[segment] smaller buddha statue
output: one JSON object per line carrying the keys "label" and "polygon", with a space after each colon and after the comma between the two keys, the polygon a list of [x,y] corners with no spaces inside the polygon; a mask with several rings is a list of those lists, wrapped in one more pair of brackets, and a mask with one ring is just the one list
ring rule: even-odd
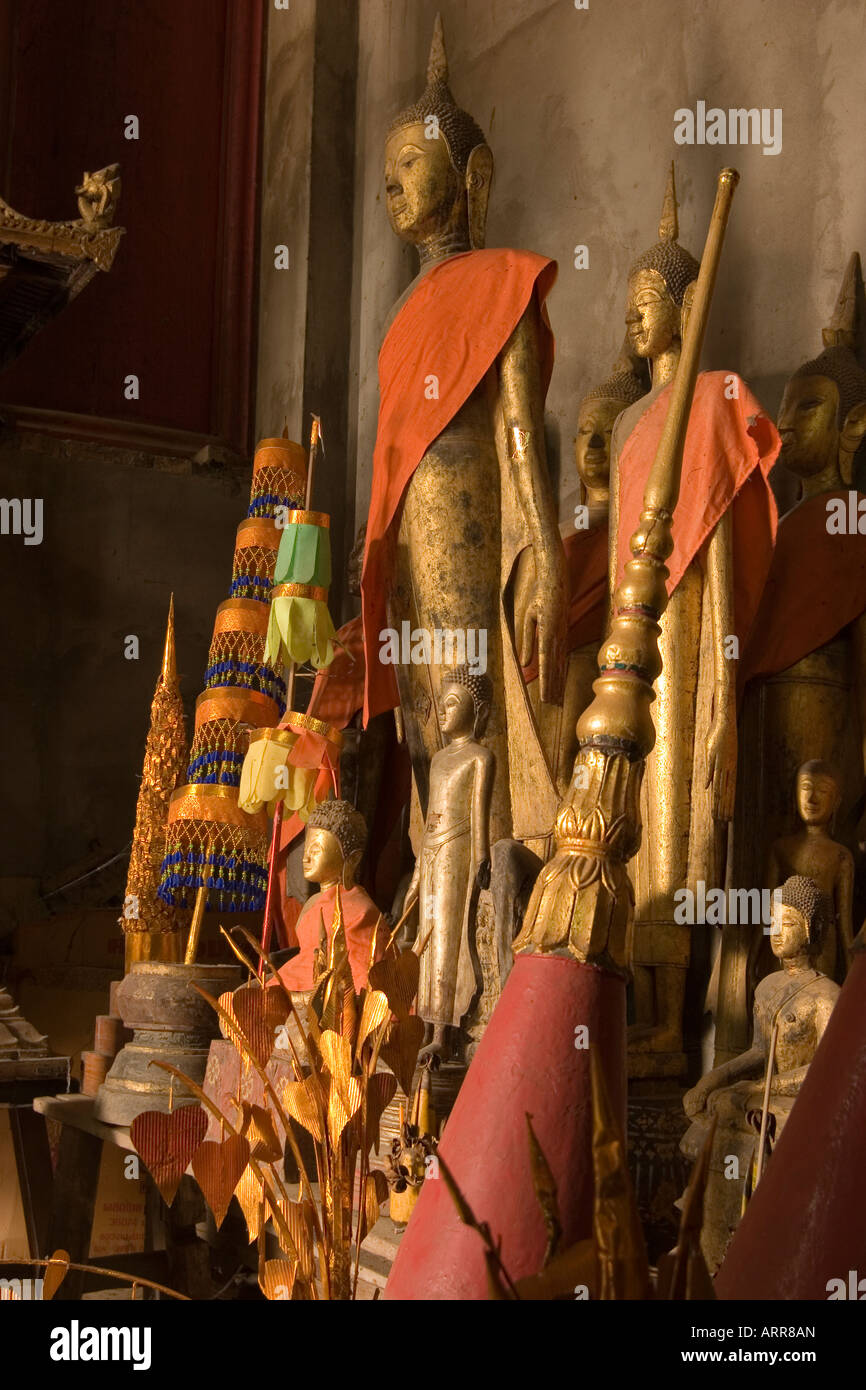
{"label": "smaller buddha statue", "polygon": [[[796,780],[796,806],[803,827],[793,834],[779,838],[772,844],[767,884],[772,890],[794,874],[813,879],[824,896],[827,918],[821,947],[814,965],[823,974],[841,983],[847,971],[854,934],[853,927],[854,860],[850,851],[832,838],[834,819],[841,803],[842,789],[839,776],[829,762],[813,759],[799,767]],[[763,968],[757,978],[768,972]]]}
{"label": "smaller buddha statue", "polygon": [[346,801],[330,800],[319,804],[309,816],[305,832],[303,862],[304,878],[320,887],[305,903],[295,927],[300,950],[279,972],[283,984],[294,994],[308,996],[314,990],[316,953],[321,949],[327,955],[333,933],[337,890],[339,886],[347,950],[356,992],[366,988],[369,968],[383,953],[387,938],[384,929],[377,930],[381,914],[365,890],[355,882],[355,875],[366,845],[367,829],[363,816]]}
{"label": "smaller buddha statue", "polygon": [[420,901],[418,940],[430,937],[421,955],[417,1010],[430,1032],[421,1055],[445,1052],[447,1029],[459,1029],[480,986],[475,962],[473,913],[478,889],[489,883],[490,843],[490,810],[495,768],[495,754],[481,742],[491,710],[493,686],[486,674],[473,674],[466,665],[444,671],[438,722],[446,745],[431,758],[429,799],[423,838],[405,905]]}
{"label": "smaller buddha statue", "polygon": [[[746,1051],[709,1071],[683,1098],[684,1109],[693,1122],[680,1144],[684,1154],[694,1160],[703,1145],[711,1118],[716,1117],[717,1127],[711,1159],[702,1245],[711,1272],[718,1268],[741,1212],[743,1185],[754,1153],[755,1131],[749,1117],[762,1110],[766,1075],[770,1071],[770,1108],[778,1138],[821,1040],[841,988],[816,967],[825,916],[823,894],[813,878],[795,874],[787,879],[772,907],[771,946],[781,968],[765,976],[755,988],[752,1043]],[[737,1157],[739,1182],[731,1180],[730,1157]]]}
{"label": "smaller buddha statue", "polygon": [[[691,953],[691,933],[675,923],[674,890],[701,877],[714,885],[722,875],[716,861],[717,823],[731,814],[719,793],[735,761],[735,724],[729,691],[721,684],[728,666],[720,652],[721,641],[702,641],[710,610],[730,613],[732,554],[729,517],[714,514],[705,547],[691,546],[675,567],[668,561],[670,602],[661,620],[659,647],[664,671],[655,685],[654,721],[657,740],[647,759],[641,793],[642,844],[631,865],[635,904],[632,968],[634,1019],[629,1036],[629,1075],[659,1072],[679,1076],[685,1069],[682,1032],[687,970]],[[653,388],[617,418],[610,449],[609,591],[612,600],[647,485],[628,443],[662,392],[668,389],[676,373],[699,262],[679,243],[678,205],[672,165],[665,190],[658,242],[636,259],[629,271],[625,322],[631,350],[648,362]],[[677,522],[689,504],[690,476],[695,466],[687,440]],[[623,493],[631,472],[635,480],[632,506],[623,517]],[[704,786],[709,768],[717,790],[709,807]],[[656,440],[641,444],[640,459],[653,460]],[[648,1060],[634,1056],[637,1050],[659,1054]]]}
{"label": "smaller buddha statue", "polygon": [[589,391],[579,405],[575,451],[575,463],[582,487],[582,500],[588,509],[589,528],[608,525],[610,498],[610,448],[615,421],[625,408],[636,403],[650,388],[649,376],[643,359],[631,358],[625,346],[606,380]]}
{"label": "smaller buddha statue", "polygon": [[[729,823],[733,816],[737,769],[736,662],[730,658],[750,628],[769,563],[776,510],[768,476],[780,444],[778,433],[745,382],[734,372],[712,371],[698,374],[684,448],[672,552],[667,561],[669,603],[660,620],[659,651],[663,669],[654,684],[655,745],[647,758],[641,790],[642,840],[632,865],[635,900],[632,968],[634,1020],[629,1036],[629,1074],[638,1079],[681,1078],[687,1066],[683,1030],[688,968],[698,973],[708,965],[691,928],[679,921],[675,906],[679,889],[715,889],[725,883]],[[630,539],[637,530],[649,473],[663,431],[699,269],[698,261],[680,244],[673,165],[667,183],[657,242],[635,260],[629,273],[625,319],[631,351],[650,365],[652,388],[618,417],[610,445],[610,591],[613,595],[630,554]]]}

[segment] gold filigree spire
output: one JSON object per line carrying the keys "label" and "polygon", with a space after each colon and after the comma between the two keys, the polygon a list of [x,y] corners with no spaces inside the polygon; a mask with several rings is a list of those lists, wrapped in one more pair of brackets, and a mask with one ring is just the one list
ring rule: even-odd
{"label": "gold filigree spire", "polygon": [[162,680],[164,684],[177,688],[176,650],[175,645],[175,620],[173,592],[170,597],[170,602],[164,648],[162,668]]}
{"label": "gold filigree spire", "polygon": [[172,594],[169,609],[161,670],[153,698],[136,812],[136,820],[127,878],[122,925],[126,938],[127,969],[135,960],[180,960],[181,915],[157,897],[162,861],[166,851],[166,834],[169,800],[176,787],[184,781],[188,756],[188,746],[176,665],[174,607]]}

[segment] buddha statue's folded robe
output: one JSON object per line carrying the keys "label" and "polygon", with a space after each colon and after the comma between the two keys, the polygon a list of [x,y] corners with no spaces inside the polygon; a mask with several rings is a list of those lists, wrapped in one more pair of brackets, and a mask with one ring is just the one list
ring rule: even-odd
{"label": "buddha statue's folded robe", "polygon": [[338,630],[335,644],[335,657],[330,666],[317,672],[307,713],[339,730],[345,729],[358,711],[363,708],[365,667],[362,622],[360,616],[352,619]]}
{"label": "buddha statue's folded robe", "polygon": [[[315,953],[320,941],[322,920],[325,927],[328,949],[332,940],[336,893],[336,887],[331,887],[309,898],[300,914],[294,929],[301,949],[279,972],[283,984],[292,992],[308,992],[314,987],[313,970]],[[348,957],[357,993],[366,987],[373,940],[380,914],[375,904],[363,888],[357,885],[348,890],[341,889],[340,894]],[[379,954],[383,951],[387,938],[384,932],[380,933]]]}
{"label": "buddha statue's folded robe", "polygon": [[831,533],[828,529],[828,503],[841,501],[847,513],[849,500],[847,491],[822,493],[802,502],[780,520],[775,550],[762,599],[742,662],[741,683],[787,670],[812,652],[834,640],[848,625],[866,612],[866,539],[859,534]]}
{"label": "buddha statue's folded robe", "polygon": [[362,606],[366,660],[365,720],[399,704],[395,667],[380,662],[380,632],[387,626],[387,596],[394,581],[397,522],[407,487],[431,445],[464,406],[501,353],[535,295],[539,304],[542,383],[545,394],[553,361],[553,340],[543,303],[556,275],[555,263],[532,253],[503,248],[459,253],[430,270],[401,307],[385,337],[379,357],[380,403],[362,585]]}
{"label": "buddha statue's folded robe", "polygon": [[[716,371],[699,374],[685,442],[681,487],[673,524],[674,551],[668,560],[668,594],[672,594],[722,517],[731,508],[733,557],[735,627],[741,651],[754,622],[769,573],[777,524],[777,510],[768,477],[782,444],[775,427],[746,383],[732,373]],[[638,525],[646,486],[668,410],[671,386],[666,387],[645,412],[623,446],[619,462],[619,545],[617,583],[622,579],[625,564],[630,557],[629,542]]]}

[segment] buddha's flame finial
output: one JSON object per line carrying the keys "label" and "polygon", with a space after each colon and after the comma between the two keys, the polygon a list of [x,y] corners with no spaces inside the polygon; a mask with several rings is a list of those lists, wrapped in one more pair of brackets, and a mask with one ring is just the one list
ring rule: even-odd
{"label": "buddha's flame finial", "polygon": [[679,236],[678,215],[678,209],[675,180],[675,168],[673,160],[670,166],[665,192],[662,211],[658,229],[659,239],[663,241],[677,241]]}
{"label": "buddha's flame finial", "polygon": [[859,253],[853,252],[850,257],[845,270],[832,316],[828,325],[823,329],[822,336],[825,347],[844,346],[856,351],[858,332],[858,294],[862,281],[862,275]]}
{"label": "buddha's flame finial", "polygon": [[174,602],[173,593],[171,593],[164,648],[162,668],[162,680],[164,684],[174,687],[177,681]]}
{"label": "buddha's flame finial", "polygon": [[445,45],[444,30],[441,13],[437,13],[435,21],[427,69],[427,81],[429,86],[438,81],[447,85],[449,80],[448,63]]}

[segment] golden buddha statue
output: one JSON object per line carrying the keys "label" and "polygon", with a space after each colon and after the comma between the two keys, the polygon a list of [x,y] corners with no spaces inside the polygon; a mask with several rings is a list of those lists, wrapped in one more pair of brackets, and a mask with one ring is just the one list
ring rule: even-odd
{"label": "golden buddha statue", "polygon": [[488,886],[490,863],[489,817],[495,770],[494,755],[481,741],[492,709],[492,685],[488,675],[473,675],[465,665],[442,673],[440,724],[447,745],[434,754],[430,766],[430,788],[426,825],[415,869],[407,894],[405,908],[417,898],[420,903],[418,936],[422,940],[432,933],[421,956],[417,1011],[432,1033],[423,1052],[444,1053],[447,1028],[458,1029],[479,988],[473,939],[478,886]]}
{"label": "golden buddha statue", "polygon": [[[660,647],[663,670],[655,685],[656,745],[647,760],[641,795],[642,843],[634,861],[635,915],[633,954],[634,1024],[630,1032],[630,1071],[633,1076],[680,1076],[685,1068],[682,1034],[683,1008],[693,929],[675,922],[674,892],[702,881],[708,891],[724,882],[724,848],[734,803],[737,749],[735,664],[729,643],[752,615],[735,609],[734,531],[742,529],[737,513],[745,505],[754,529],[753,544],[738,549],[738,564],[767,567],[775,510],[766,478],[774,457],[774,430],[744,382],[733,373],[700,373],[686,439],[680,499],[673,525],[674,551],[668,564],[670,601],[661,621]],[[628,542],[637,525],[645,478],[665,416],[669,387],[679,363],[684,325],[700,265],[679,243],[673,166],[667,184],[658,242],[635,262],[629,275],[626,320],[632,352],[651,363],[652,389],[617,418],[611,445],[609,588],[613,591],[628,554]]]}
{"label": "golden buddha statue", "polygon": [[[556,270],[553,263],[525,251],[483,249],[493,156],[477,123],[456,105],[449,88],[441,21],[437,19],[425,91],[418,102],[396,118],[386,141],[385,198],[392,230],[419,251],[420,272],[394,307],[379,357],[380,406],[362,588],[366,665],[365,719],[400,704],[413,771],[412,839],[417,852],[428,800],[430,760],[443,741],[438,719],[443,669],[464,663],[493,682],[492,711],[483,741],[496,758],[489,833],[548,845],[558,796],[537,733],[516,654],[514,630],[524,639],[538,637],[541,698],[562,701],[566,599],[565,564],[544,444],[544,399],[552,362],[550,328],[542,305]],[[531,548],[536,579],[507,613],[506,596],[517,555]],[[389,633],[400,639],[399,660],[388,655],[384,640]]]}
{"label": "golden buddha statue", "polygon": [[[798,769],[796,781],[796,802],[802,828],[793,834],[778,838],[771,848],[767,885],[772,890],[792,876],[804,876],[814,881],[824,896],[828,916],[821,946],[814,965],[823,974],[841,984],[847,972],[854,935],[853,922],[854,858],[848,849],[831,838],[833,823],[841,801],[842,789],[838,774],[828,763],[812,759]],[[755,980],[767,972],[759,966]]]}
{"label": "golden buddha statue", "polygon": [[[743,691],[740,729],[743,750],[734,839],[733,883],[748,886],[759,883],[769,847],[789,826],[789,790],[803,762],[820,761],[837,770],[840,794],[834,833],[850,850],[866,838],[866,821],[856,824],[866,773],[866,543],[856,529],[838,523],[839,512],[847,519],[862,496],[851,487],[866,426],[866,376],[853,352],[857,334],[857,302],[860,283],[859,257],[849,260],[834,314],[824,333],[825,351],[795,372],[785,389],[777,420],[782,439],[781,462],[800,479],[800,501],[780,520],[770,572],[749,640],[741,656],[739,678]],[[737,1054],[746,1043],[749,1013],[749,960],[753,950],[749,929],[728,925],[723,934],[716,1023],[716,1060]]]}
{"label": "golden buddha statue", "polygon": [[354,807],[342,800],[329,800],[319,804],[308,817],[304,838],[303,871],[306,881],[319,885],[319,891],[307,899],[294,927],[300,949],[279,971],[284,986],[306,1000],[314,989],[316,956],[321,949],[327,958],[334,930],[338,889],[348,957],[356,992],[366,988],[369,968],[384,951],[388,934],[380,927],[381,913],[367,893],[354,879],[366,844],[367,831],[364,819]]}
{"label": "golden buddha statue", "polygon": [[[774,1137],[778,1140],[826,1028],[841,987],[818,970],[816,960],[820,952],[824,909],[823,894],[812,878],[796,875],[788,878],[772,908],[771,946],[781,968],[765,976],[755,989],[751,1044],[743,1053],[715,1067],[683,1096],[686,1114],[694,1121],[681,1142],[682,1153],[693,1160],[702,1150],[713,1116],[718,1121],[710,1163],[702,1243],[710,1270],[718,1268],[741,1213],[744,1184],[755,1147],[755,1129],[749,1118],[763,1109],[767,1075]],[[730,1165],[731,1157],[738,1159],[736,1173]]]}

